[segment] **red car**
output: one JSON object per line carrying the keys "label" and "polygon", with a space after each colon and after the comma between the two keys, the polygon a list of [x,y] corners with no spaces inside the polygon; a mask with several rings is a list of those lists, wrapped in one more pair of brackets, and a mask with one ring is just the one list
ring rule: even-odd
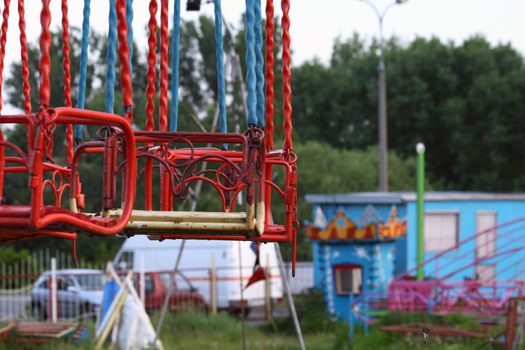
{"label": "red car", "polygon": [[[175,280],[173,272],[147,272],[144,277],[145,307],[148,312],[161,309],[163,305],[166,294],[172,285],[172,292],[169,301],[169,310],[174,311],[178,311],[186,309],[198,310],[207,312],[207,304],[203,297],[182,274],[178,274]],[[138,293],[140,294],[140,276],[137,272],[134,276],[134,282]]]}

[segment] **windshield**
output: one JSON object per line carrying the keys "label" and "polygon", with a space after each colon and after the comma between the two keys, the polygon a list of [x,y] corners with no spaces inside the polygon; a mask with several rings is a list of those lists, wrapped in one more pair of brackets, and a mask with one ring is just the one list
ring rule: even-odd
{"label": "windshield", "polygon": [[86,290],[95,291],[102,290],[103,286],[103,274],[83,274],[79,275],[75,275],[78,282],[82,289]]}
{"label": "windshield", "polygon": [[163,286],[167,289],[171,288],[172,283],[172,274],[168,273],[160,273],[159,276],[161,282]]}

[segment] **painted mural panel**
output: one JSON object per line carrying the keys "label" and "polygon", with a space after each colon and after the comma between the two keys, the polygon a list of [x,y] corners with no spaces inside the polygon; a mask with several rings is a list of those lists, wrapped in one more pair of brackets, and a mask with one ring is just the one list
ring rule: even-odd
{"label": "painted mural panel", "polygon": [[386,292],[389,284],[394,277],[397,270],[396,265],[398,258],[398,242],[404,242],[407,229],[406,220],[398,217],[398,209],[394,206],[377,208],[371,205],[358,208],[350,206],[315,206],[313,224],[307,227],[306,233],[314,242],[314,271],[316,283],[316,287],[323,291],[329,312],[344,319],[348,317],[349,297],[357,297],[363,293],[372,292]]}
{"label": "painted mural panel", "polygon": [[306,235],[314,240],[355,240],[378,239],[391,239],[405,236],[407,231],[407,224],[406,219],[398,219],[397,207],[393,206],[385,223],[373,206],[367,206],[363,212],[359,221],[359,225],[349,218],[345,212],[341,210],[337,212],[332,220],[329,223],[320,207],[316,207],[314,218],[314,224],[306,227]]}

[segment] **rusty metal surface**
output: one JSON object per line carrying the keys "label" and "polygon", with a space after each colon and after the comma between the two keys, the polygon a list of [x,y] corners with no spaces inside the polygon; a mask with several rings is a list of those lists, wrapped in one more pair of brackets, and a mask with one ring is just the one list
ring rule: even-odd
{"label": "rusty metal surface", "polygon": [[523,333],[523,329],[525,321],[525,297],[517,297],[515,298],[511,298],[509,302],[505,332],[505,343],[504,350],[511,350],[516,349],[522,337]]}
{"label": "rusty metal surface", "polygon": [[78,324],[74,323],[62,323],[40,322],[20,322],[15,325],[13,330],[17,337],[28,338],[42,338],[59,339],[70,335],[74,333],[78,328]]}
{"label": "rusty metal surface", "polygon": [[409,323],[411,324],[392,325],[380,327],[383,331],[403,333],[406,334],[422,334],[424,330],[430,335],[444,337],[458,337],[486,339],[490,338],[490,336],[486,331],[469,329],[461,329],[449,326],[424,323]]}

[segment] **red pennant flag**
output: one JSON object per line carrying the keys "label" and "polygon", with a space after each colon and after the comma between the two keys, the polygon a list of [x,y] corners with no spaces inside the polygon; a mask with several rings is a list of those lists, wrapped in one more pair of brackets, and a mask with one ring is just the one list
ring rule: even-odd
{"label": "red pennant flag", "polygon": [[254,270],[254,271],[252,275],[249,279],[245,287],[245,289],[249,287],[251,285],[259,281],[267,279],[265,269],[259,266]]}

